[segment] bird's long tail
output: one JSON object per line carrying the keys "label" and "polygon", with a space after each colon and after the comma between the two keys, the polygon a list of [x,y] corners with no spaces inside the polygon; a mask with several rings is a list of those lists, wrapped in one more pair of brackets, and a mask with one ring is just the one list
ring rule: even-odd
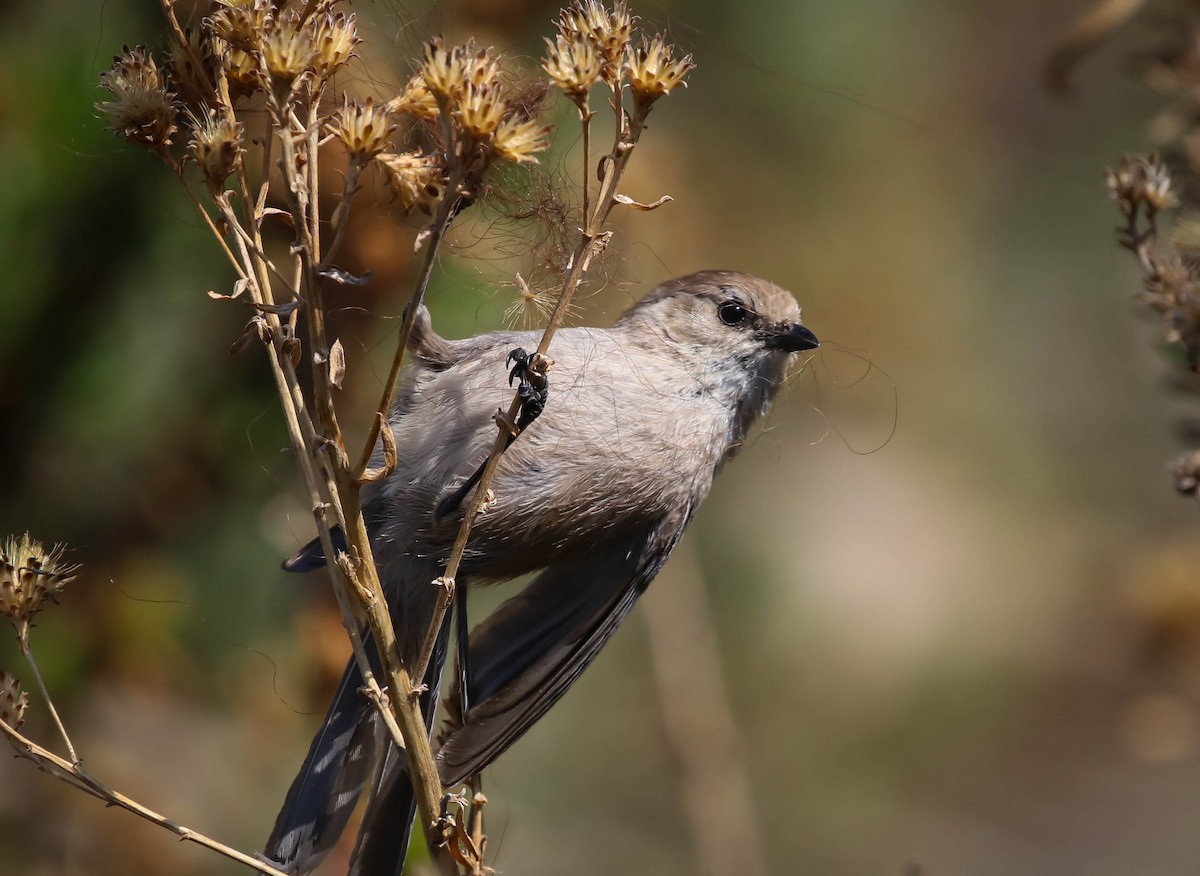
{"label": "bird's long tail", "polygon": [[382,738],[382,726],[374,709],[359,693],[363,677],[352,658],[344,673],[322,727],[314,738],[304,762],[289,790],[264,851],[265,856],[286,871],[301,874],[312,871],[338,840],[372,771]]}

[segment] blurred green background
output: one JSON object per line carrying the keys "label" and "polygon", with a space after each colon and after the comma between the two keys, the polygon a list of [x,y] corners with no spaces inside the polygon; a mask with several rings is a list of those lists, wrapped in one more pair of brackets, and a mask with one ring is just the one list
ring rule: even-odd
{"label": "blurred green background", "polygon": [[[577,687],[488,773],[490,860],[500,873],[1070,874],[1192,874],[1200,854],[1200,508],[1173,494],[1165,463],[1179,450],[1173,423],[1195,404],[1172,394],[1159,327],[1136,310],[1134,261],[1112,244],[1118,215],[1102,189],[1102,168],[1146,144],[1146,123],[1162,100],[1127,75],[1129,54],[1154,42],[1137,27],[1083,65],[1072,100],[1054,102],[1038,86],[1039,69],[1085,2],[651,2],[633,8],[696,56],[690,87],[658,107],[623,188],[643,202],[669,192],[676,201],[655,213],[627,215],[579,320],[604,324],[660,279],[712,266],[760,273],[795,291],[824,347],[790,384],[766,427],[721,478],[668,571]],[[262,354],[227,355],[249,313],[204,293],[229,288],[231,273],[164,167],[103,131],[95,80],[124,42],[156,44],[163,29],[157,4],[116,0],[95,4],[0,4],[0,45],[10,73],[0,81],[0,531],[69,543],[84,571],[34,633],[34,650],[90,770],[178,821],[249,850],[261,846],[345,656],[344,638],[322,580],[285,577],[277,563],[312,533]],[[0,757],[0,874],[231,874],[243,870],[42,776],[26,761]],[[469,1],[434,5],[356,4],[368,41],[353,90],[388,92],[425,35],[474,35],[511,55],[537,56],[557,6],[535,0]],[[336,325],[349,354],[348,428],[359,435],[379,387],[408,280],[413,225],[368,202],[359,213],[346,266],[377,273],[369,290],[345,292]],[[672,603],[692,583],[705,592],[739,753],[687,751],[725,718],[720,701],[699,701],[700,724],[675,733],[657,687],[664,663],[648,646],[648,626],[688,631]],[[512,242],[465,221],[437,276],[429,305],[442,332],[455,337],[496,327],[511,297],[498,260]],[[696,816],[695,762],[728,765],[713,814]],[[564,125],[548,164],[570,166],[578,138]],[[26,732],[53,745],[52,728],[37,699]],[[2,640],[0,666],[28,675],[12,640]],[[729,826],[714,852],[696,825]]]}

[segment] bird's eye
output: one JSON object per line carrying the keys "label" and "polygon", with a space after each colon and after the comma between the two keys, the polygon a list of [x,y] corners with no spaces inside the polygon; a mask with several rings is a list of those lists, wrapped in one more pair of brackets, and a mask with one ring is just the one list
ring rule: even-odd
{"label": "bird's eye", "polygon": [[738,325],[745,321],[749,315],[749,311],[739,302],[735,300],[731,300],[721,304],[718,309],[718,316],[723,323],[730,326]]}

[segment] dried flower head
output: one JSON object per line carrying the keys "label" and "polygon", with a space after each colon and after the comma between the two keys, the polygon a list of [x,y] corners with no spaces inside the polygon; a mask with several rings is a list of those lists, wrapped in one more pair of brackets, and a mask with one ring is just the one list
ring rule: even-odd
{"label": "dried flower head", "polygon": [[315,64],[317,72],[322,77],[327,78],[347,63],[353,57],[355,48],[362,40],[358,37],[355,16],[329,10],[313,17],[312,24],[317,55]]}
{"label": "dried flower head", "polygon": [[19,680],[13,675],[0,669],[0,722],[16,730],[22,726],[29,701],[28,694],[22,690]]}
{"label": "dried flower head", "polygon": [[459,128],[481,141],[489,140],[500,125],[507,111],[507,106],[500,94],[500,87],[494,83],[478,85],[473,82],[468,81],[456,105],[455,118]]}
{"label": "dried flower head", "polygon": [[462,47],[447,48],[442,37],[437,35],[424,47],[423,62],[419,72],[428,90],[440,101],[449,101],[461,91],[466,82]]}
{"label": "dried flower head", "polygon": [[416,117],[431,120],[436,120],[440,113],[436,99],[426,84],[423,74],[419,72],[412,77],[398,96],[390,101],[387,106],[390,111],[407,113]]}
{"label": "dried flower head", "polygon": [[1156,153],[1148,156],[1123,156],[1116,169],[1109,169],[1106,173],[1106,186],[1111,196],[1117,201],[1123,214],[1129,218],[1143,202],[1151,212],[1172,208],[1178,205],[1178,200],[1173,190],[1169,171]]}
{"label": "dried flower head", "polygon": [[222,65],[230,86],[231,96],[235,97],[250,94],[258,90],[262,83],[258,62],[255,56],[244,50],[234,48],[226,51],[222,58]]}
{"label": "dried flower head", "polygon": [[645,112],[659,98],[680,86],[686,87],[685,76],[695,66],[689,54],[679,59],[673,58],[673,48],[665,43],[660,34],[648,39],[643,38],[641,46],[629,51],[628,74],[636,106]]}
{"label": "dried flower head", "polygon": [[100,75],[100,85],[114,94],[114,100],[99,102],[96,107],[108,117],[110,129],[132,142],[160,153],[165,152],[175,131],[176,105],[173,93],[168,90],[166,78],[143,46],[132,49],[125,47],[122,55],[115,57],[113,67]]}
{"label": "dried flower head", "polygon": [[169,62],[170,79],[179,89],[181,95],[187,103],[194,106],[213,100],[216,63],[212,49],[212,40],[206,31],[188,28],[185,32],[187,43],[172,40]]}
{"label": "dried flower head", "polygon": [[389,184],[406,211],[418,209],[430,214],[440,199],[447,180],[446,169],[439,156],[409,152],[405,153],[381,153],[375,158],[386,170]]}
{"label": "dried flower head", "polygon": [[274,5],[268,0],[218,0],[218,8],[212,15],[205,19],[204,23],[211,32],[234,48],[249,52],[258,51],[260,41],[269,28],[274,18]]}
{"label": "dried flower head", "polygon": [[64,585],[75,577],[79,567],[64,561],[65,547],[60,544],[47,550],[27,533],[18,538],[10,537],[0,544],[0,614],[12,623],[21,641],[25,641],[32,620],[47,599],[55,602]]}
{"label": "dried flower head", "polygon": [[189,145],[192,156],[209,186],[215,192],[221,191],[225,181],[236,167],[244,150],[242,146],[243,125],[230,115],[218,114],[213,108],[205,108],[200,117],[188,112],[192,135]]}
{"label": "dried flower head", "polygon": [[577,0],[561,11],[558,26],[559,32],[568,42],[589,41],[593,44],[602,62],[601,77],[615,88],[620,79],[622,65],[632,36],[633,18],[629,13],[624,0],[618,0],[610,11],[598,0]]}
{"label": "dried flower head", "polygon": [[333,116],[327,126],[329,132],[340,140],[350,154],[352,163],[365,163],[386,149],[390,138],[396,127],[390,116],[387,105],[377,105],[368,97],[362,104],[346,98],[342,106]]}
{"label": "dried flower head", "polygon": [[551,132],[550,128],[533,119],[523,120],[515,116],[510,116],[504,120],[493,134],[492,145],[497,156],[519,163],[529,163],[536,162],[535,153],[543,151],[550,145],[547,138]]}
{"label": "dried flower head", "polygon": [[462,54],[463,74],[467,84],[481,87],[499,83],[500,59],[492,47],[477,48],[473,40],[469,40],[466,44],[456,49]]}
{"label": "dried flower head", "polygon": [[293,11],[275,19],[259,38],[258,49],[266,72],[277,86],[290,89],[298,78],[310,70],[316,60],[318,51],[313,30],[301,19],[298,13]]}
{"label": "dried flower head", "polygon": [[559,34],[554,41],[546,39],[547,52],[541,66],[554,83],[573,99],[581,103],[591,88],[600,78],[603,66],[602,61],[591,40],[572,38]]}

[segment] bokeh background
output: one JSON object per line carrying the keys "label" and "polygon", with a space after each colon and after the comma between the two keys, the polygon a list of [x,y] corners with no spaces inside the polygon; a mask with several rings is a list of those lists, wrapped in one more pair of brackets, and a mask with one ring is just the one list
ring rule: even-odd
{"label": "bokeh background", "polygon": [[[707,266],[758,272],[795,291],[824,347],[791,382],[768,425],[719,480],[678,555],[589,673],[488,775],[490,860],[499,873],[1088,874],[1193,874],[1200,845],[1200,507],[1174,494],[1165,464],[1180,448],[1174,425],[1196,402],[1172,392],[1160,328],[1135,308],[1136,267],[1112,242],[1118,217],[1102,186],[1102,168],[1148,143],[1147,122],[1163,102],[1129,73],[1129,58],[1156,42],[1151,18],[1085,61],[1068,101],[1051,99],[1038,84],[1041,67],[1086,1],[644,2],[633,9],[696,56],[690,87],[658,107],[624,189],[639,200],[677,199],[656,213],[627,215],[578,319],[603,325],[657,280]],[[106,134],[94,108],[97,77],[124,43],[157,43],[163,30],[156,3],[0,3],[0,266],[0,531],[68,542],[84,571],[34,633],[34,650],[89,768],[116,787],[186,824],[248,850],[260,847],[348,650],[323,581],[283,575],[277,564],[312,534],[262,354],[227,355],[249,313],[204,294],[228,289],[231,274],[163,166]],[[15,874],[233,874],[241,869],[51,780],[20,759],[0,758],[0,872]],[[536,56],[557,7],[540,0],[469,0],[431,5],[355,4],[368,40],[352,90],[386,93],[400,82],[425,35],[476,36],[514,56]],[[383,201],[360,209],[347,266],[376,272],[371,288],[346,292],[337,327],[349,353],[348,424],[361,431],[376,396],[408,280],[414,226]],[[437,275],[429,303],[441,332],[456,337],[496,327],[512,297],[508,234],[465,222]],[[579,142],[565,124],[547,164],[569,168]],[[39,703],[26,731],[53,745],[52,727]],[[0,636],[0,666],[24,674],[14,642]]]}

